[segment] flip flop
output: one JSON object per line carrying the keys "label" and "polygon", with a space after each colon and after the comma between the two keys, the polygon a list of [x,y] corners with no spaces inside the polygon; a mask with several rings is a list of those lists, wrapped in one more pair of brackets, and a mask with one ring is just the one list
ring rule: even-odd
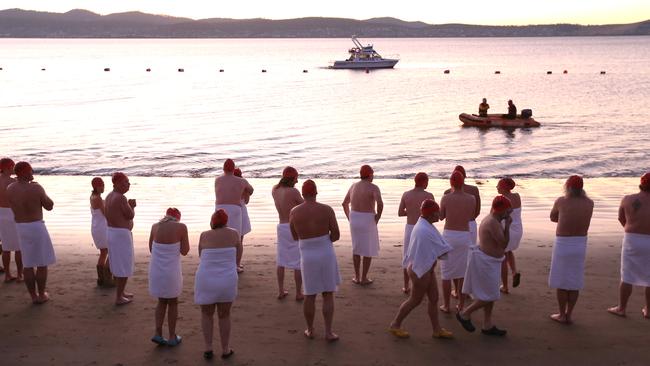
{"label": "flip flop", "polygon": [[476,328],[474,326],[471,321],[471,319],[463,319],[460,314],[461,313],[456,313],[456,318],[461,324],[464,329],[469,332],[474,332]]}
{"label": "flip flop", "polygon": [[214,354],[212,350],[208,351],[205,351],[203,354],[204,359],[208,360],[212,359]]}
{"label": "flip flop", "polygon": [[521,277],[521,273],[518,272],[513,275],[513,283],[512,285],[514,289],[520,285]]}
{"label": "flip flop", "polygon": [[508,333],[507,332],[506,330],[499,329],[495,326],[494,326],[489,329],[483,329],[481,330],[482,334],[493,336],[504,336]]}
{"label": "flip flop", "polygon": [[167,345],[167,340],[161,336],[159,335],[155,335],[155,336],[151,338],[151,340],[152,342],[158,344],[156,345],[162,346]]}
{"label": "flip flop", "polygon": [[353,284],[355,284],[359,285],[362,283],[356,278],[354,278],[351,280]]}
{"label": "flip flop", "polygon": [[179,345],[182,341],[182,337],[178,335],[176,335],[175,338],[167,341],[167,345],[171,347],[173,347]]}
{"label": "flip flop", "polygon": [[227,359],[231,357],[234,353],[234,350],[230,349],[231,350],[227,353],[221,355],[222,360],[223,359]]}
{"label": "flip flop", "polygon": [[402,329],[396,328],[388,328],[387,331],[393,335],[398,338],[405,339],[410,337],[410,334],[406,331]]}
{"label": "flip flop", "polygon": [[432,335],[433,338],[440,339],[453,339],[453,333],[443,328],[441,328],[439,332],[434,332]]}

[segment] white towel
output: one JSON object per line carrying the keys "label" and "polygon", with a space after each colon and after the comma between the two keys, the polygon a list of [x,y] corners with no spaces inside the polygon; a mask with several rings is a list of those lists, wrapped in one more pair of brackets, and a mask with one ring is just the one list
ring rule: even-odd
{"label": "white towel", "polygon": [[319,237],[299,240],[300,253],[301,259],[301,270],[305,295],[313,295],[325,292],[336,292],[341,281],[336,257],[333,245],[328,234]]}
{"label": "white towel", "polygon": [[477,238],[478,234],[477,223],[475,220],[471,220],[468,224],[469,224],[469,230],[471,242],[471,246],[473,247],[477,247],[477,242],[478,244]]}
{"label": "white towel", "polygon": [[404,261],[407,256],[407,255],[409,248],[409,244],[411,236],[411,234],[415,225],[406,224],[404,229],[403,246],[403,256],[402,267],[406,269],[409,265],[404,265],[405,261]]}
{"label": "white towel", "polygon": [[277,233],[277,253],[276,260],[277,266],[296,270],[300,270],[300,255],[299,242],[293,239],[289,223],[284,223],[282,224],[278,224],[276,229]]}
{"label": "white towel", "polygon": [[650,235],[631,233],[624,234],[621,258],[621,280],[626,283],[638,286],[650,287]]}
{"label": "white towel", "polygon": [[450,280],[463,278],[465,274],[467,266],[468,254],[472,241],[470,231],[462,231],[450,230],[444,229],[442,235],[446,242],[451,246],[452,250],[448,252],[447,258],[441,262],[441,276],[443,280]]}
{"label": "white towel", "polygon": [[91,209],[92,220],[91,221],[91,233],[95,247],[98,249],[104,249],[108,248],[107,229],[108,228],[107,221],[104,215],[100,209]]}
{"label": "white towel", "polygon": [[569,237],[563,236],[556,236],[555,244],[553,248],[550,272],[549,277],[549,287],[564,290],[581,290],[584,285],[584,270],[587,242],[587,236],[573,236]]}
{"label": "white towel", "polygon": [[2,251],[20,251],[20,241],[19,236],[17,230],[13,212],[11,208],[0,207],[0,236],[2,240]]}
{"label": "white towel", "polygon": [[[515,208],[511,214],[512,222],[510,226],[509,233],[509,241],[505,252],[517,250],[519,246],[523,235],[523,228],[521,216],[521,208]],[[505,226],[505,222],[503,222],[504,228]]]}
{"label": "white towel", "polygon": [[56,258],[50,236],[43,221],[35,221],[27,223],[15,223],[20,240],[20,244],[22,253],[22,260],[25,268],[42,267],[51,265],[56,262]]}
{"label": "white towel", "polygon": [[469,294],[475,299],[490,302],[500,299],[500,281],[501,267],[504,257],[497,258],[487,255],[478,248],[473,248],[470,252],[462,290],[462,294]]}
{"label": "white towel", "polygon": [[132,234],[130,230],[123,228],[107,227],[107,238],[109,253],[109,264],[112,274],[116,277],[129,277],[133,275],[135,265],[134,258],[134,251]]}
{"label": "white towel", "polygon": [[250,219],[248,213],[247,206],[244,200],[241,201],[242,219],[242,229],[241,234],[242,236],[247,234],[251,232],[252,229]]}
{"label": "white towel", "polygon": [[149,267],[149,292],[152,297],[170,299],[179,297],[182,292],[183,281],[180,257],[180,242],[172,244],[161,244],[154,241],[152,244],[152,249]]}
{"label": "white towel", "polygon": [[414,226],[410,235],[410,240],[409,247],[402,264],[405,269],[410,265],[413,272],[420,278],[425,273],[430,270],[437,259],[452,249],[436,228],[424,219],[420,217],[418,221]]}
{"label": "white towel", "polygon": [[379,250],[379,239],[377,226],[374,213],[351,211],[350,210],[349,221],[353,251],[353,255],[358,255],[366,257],[373,257],[378,256]]}
{"label": "white towel", "polygon": [[224,204],[217,204],[215,207],[215,211],[219,209],[223,209],[227,213],[228,217],[228,221],[227,226],[238,231],[242,236],[242,208],[240,205]]}
{"label": "white towel", "polygon": [[230,303],[234,301],[237,296],[238,288],[238,277],[236,269],[236,248],[232,247],[225,248],[214,248],[202,249],[200,257],[200,263],[195,274],[194,302],[199,305],[208,305],[218,303]]}

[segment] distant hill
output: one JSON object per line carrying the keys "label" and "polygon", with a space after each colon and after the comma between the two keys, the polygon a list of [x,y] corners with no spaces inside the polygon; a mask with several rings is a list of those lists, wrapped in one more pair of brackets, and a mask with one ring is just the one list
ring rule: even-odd
{"label": "distant hill", "polygon": [[388,17],[363,20],[313,17],[283,20],[210,18],[197,20],[135,12],[117,13],[102,16],[86,10],[77,9],[64,13],[54,13],[14,9],[0,10],[0,37],[9,38],[325,38],[348,37],[354,34],[375,38],[386,37],[542,37],[565,36],[609,36],[650,35],[650,20],[638,23],[605,25],[584,25],[566,24],[515,26],[488,26],[457,24],[446,24],[434,25],[421,22],[410,22]]}

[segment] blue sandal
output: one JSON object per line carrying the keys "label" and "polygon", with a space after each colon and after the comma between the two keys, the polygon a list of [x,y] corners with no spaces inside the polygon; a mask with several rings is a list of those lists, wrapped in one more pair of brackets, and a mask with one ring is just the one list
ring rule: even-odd
{"label": "blue sandal", "polygon": [[179,345],[182,341],[182,337],[178,335],[176,335],[175,338],[168,341],[167,340],[167,345],[171,347],[173,347]]}
{"label": "blue sandal", "polygon": [[151,338],[151,340],[152,342],[158,344],[156,345],[162,346],[167,345],[168,341],[166,339],[159,335],[155,335],[155,336]]}

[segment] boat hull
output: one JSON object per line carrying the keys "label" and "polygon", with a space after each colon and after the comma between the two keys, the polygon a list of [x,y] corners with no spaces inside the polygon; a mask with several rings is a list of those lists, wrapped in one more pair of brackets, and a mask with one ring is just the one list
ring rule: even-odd
{"label": "boat hull", "polygon": [[380,69],[393,68],[397,64],[399,60],[393,59],[384,59],[377,61],[335,61],[331,68],[334,69]]}
{"label": "boat hull", "polygon": [[529,118],[523,118],[519,115],[514,119],[508,119],[504,118],[499,114],[490,114],[486,117],[482,117],[472,114],[463,113],[458,116],[464,126],[468,126],[486,128],[494,127],[499,128],[518,128],[539,127],[542,125],[531,117]]}

